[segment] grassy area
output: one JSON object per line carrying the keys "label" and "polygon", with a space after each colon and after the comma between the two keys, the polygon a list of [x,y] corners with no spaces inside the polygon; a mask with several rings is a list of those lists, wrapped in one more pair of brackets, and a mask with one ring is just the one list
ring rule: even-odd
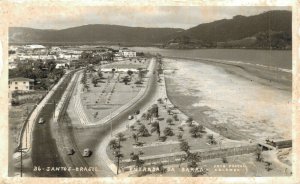
{"label": "grassy area", "polygon": [[[135,153],[142,152],[144,156],[167,154],[181,151],[179,146],[180,142],[179,143],[178,135],[182,135],[182,139],[186,140],[189,144],[192,150],[207,148],[212,148],[218,146],[215,144],[208,144],[209,140],[207,137],[208,133],[203,129],[197,136],[193,136],[189,131],[193,128],[189,124],[185,122],[185,119],[181,119],[180,115],[178,110],[171,110],[170,115],[168,111],[169,108],[165,106],[165,102],[157,103],[159,118],[152,119],[152,124],[155,120],[159,122],[160,130],[160,137],[165,137],[165,129],[171,129],[173,133],[168,136],[166,136],[166,140],[160,140],[156,131],[151,133],[152,125],[147,118],[143,118],[136,120],[135,119],[131,120],[136,122],[128,128],[124,133],[126,140],[121,142],[121,151],[124,156],[123,160],[124,159],[130,159],[130,153],[134,152]],[[139,135],[138,141],[133,138],[133,134],[138,135],[140,131],[139,129],[144,126],[150,134],[146,136]],[[108,147],[107,150],[110,159],[114,160],[113,150]],[[141,146],[136,146],[137,142],[143,145]],[[176,113],[177,118],[173,118]],[[194,121],[193,125],[198,125]],[[167,122],[171,120],[173,122]]]}
{"label": "grassy area", "polygon": [[[97,72],[87,73],[87,82],[89,85],[89,91],[85,90],[81,95],[81,100],[86,114],[88,115],[89,119],[95,122],[98,121],[107,116],[114,111],[134,98],[144,86],[144,84],[134,84],[138,79],[138,73],[132,73],[130,77],[126,72],[122,73],[116,72],[115,73],[109,72],[102,72],[102,77],[99,82],[95,85],[92,83],[94,76],[97,76]],[[123,81],[123,78],[127,76],[131,79],[126,85]]]}
{"label": "grassy area", "polygon": [[[246,177],[279,176],[289,176],[291,175],[285,172],[285,168],[274,163],[272,163],[269,171],[265,162],[260,162],[256,161],[255,154],[248,154],[244,155],[227,157],[226,159],[227,163],[224,163],[222,159],[205,160],[197,163],[198,171],[205,170],[207,171],[201,175],[199,171],[197,176],[214,177],[222,176],[223,177],[243,177],[248,176]],[[193,175],[193,171],[188,167],[186,163],[182,163],[179,169],[179,164],[167,166],[163,166],[165,173],[155,172],[141,172],[143,171],[137,172],[130,172],[129,176],[139,176],[162,177],[169,177],[173,176],[180,177],[190,177]],[[153,166],[150,167],[153,168]]]}

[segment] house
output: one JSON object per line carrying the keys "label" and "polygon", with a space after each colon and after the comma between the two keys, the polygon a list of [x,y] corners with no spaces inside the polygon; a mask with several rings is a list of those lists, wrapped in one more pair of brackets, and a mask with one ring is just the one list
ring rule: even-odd
{"label": "house", "polygon": [[121,53],[115,53],[114,56],[113,60],[116,61],[123,61],[124,60]]}
{"label": "house", "polygon": [[19,77],[21,78],[13,78],[9,79],[9,91],[18,91],[16,90],[26,91],[33,90],[34,82],[33,84],[34,80],[32,79],[27,78],[23,78]]}
{"label": "house", "polygon": [[121,49],[123,50],[119,50],[119,52],[123,57],[128,58],[136,57],[136,52],[128,49]]}

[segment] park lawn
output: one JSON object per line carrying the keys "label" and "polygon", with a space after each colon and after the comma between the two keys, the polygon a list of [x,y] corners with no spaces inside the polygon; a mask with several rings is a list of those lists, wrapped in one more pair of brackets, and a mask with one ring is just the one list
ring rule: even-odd
{"label": "park lawn", "polygon": [[[137,95],[142,88],[136,86],[134,83],[137,77],[137,74],[132,74],[132,80],[126,85],[121,81],[123,77],[127,75],[126,73],[115,73],[113,76],[111,72],[103,72],[103,79],[95,87],[92,83],[92,76],[88,76],[91,74],[87,74],[87,79],[89,86],[89,91],[85,91],[81,95],[81,99],[85,112],[88,116],[88,118],[94,122],[98,121],[107,116],[111,113],[119,108],[123,105],[127,103]],[[96,72],[91,75],[97,75]]]}
{"label": "park lawn", "polygon": [[[177,137],[181,132],[177,127],[182,126],[184,131],[182,133],[184,141],[185,139],[189,144],[192,150],[202,149],[209,148],[213,148],[219,145],[209,145],[206,132],[201,133],[202,137],[195,138],[191,136],[189,132],[190,128],[187,124],[182,124],[183,119],[176,121],[172,118],[172,114],[169,115],[166,108],[162,104],[158,104],[159,112],[159,117],[164,117],[164,120],[159,121],[161,133],[161,136],[164,135],[163,131],[166,127],[170,127],[173,131],[174,135],[172,136],[168,136],[165,142],[158,141],[158,134],[154,131],[149,137],[139,137],[138,142],[146,143],[142,147],[134,146],[135,142],[132,136],[133,133],[137,134],[137,130],[141,124],[144,124],[149,132],[150,133],[152,126],[148,123],[151,121],[141,118],[140,121],[140,125],[134,119],[130,121],[135,121],[134,126],[136,130],[129,128],[125,131],[121,133],[125,134],[126,140],[121,142],[121,151],[124,156],[123,160],[130,159],[130,153],[134,152],[135,153],[139,153],[140,150],[144,153],[140,157],[147,156],[151,156],[155,155],[168,154],[181,151],[179,147],[179,141]],[[112,151],[108,146],[107,151],[110,159],[114,161],[113,149]],[[174,120],[171,126],[166,121],[167,118],[171,118]]]}
{"label": "park lawn", "polygon": [[[197,163],[197,167],[200,171],[200,169],[207,169],[206,173],[202,175],[198,175],[200,178],[201,176],[208,177],[216,177],[220,176],[225,177],[260,177],[267,176],[265,177],[276,176],[291,176],[285,172],[285,168],[280,165],[274,164],[271,165],[271,170],[267,171],[266,167],[266,163],[262,162],[256,162],[256,154],[244,154],[246,155],[232,156],[225,158],[229,162],[224,164],[222,159],[203,160],[203,161]],[[179,164],[169,165],[164,167],[167,171],[165,173],[153,172],[148,173],[134,172],[131,171],[129,175],[132,177],[140,175],[151,177],[191,177],[192,175],[191,170],[188,170],[187,163],[182,163],[179,169]]]}

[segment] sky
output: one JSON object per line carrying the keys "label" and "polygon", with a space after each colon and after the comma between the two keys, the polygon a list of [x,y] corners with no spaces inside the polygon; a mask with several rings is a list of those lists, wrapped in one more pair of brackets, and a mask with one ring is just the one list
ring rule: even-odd
{"label": "sky", "polygon": [[222,19],[229,19],[236,15],[242,15],[247,16],[259,14],[271,10],[291,10],[290,7],[275,7],[259,6],[261,7],[247,6],[240,7],[234,6],[186,6],[96,6],[79,6],[75,7],[69,6],[54,6],[50,7],[42,6],[17,6],[11,9],[10,14],[12,16],[9,23],[11,27],[28,27],[42,29],[62,29],[90,24],[103,24],[122,25],[134,27],[161,27],[180,28],[187,29],[193,27],[202,23],[206,23]]}

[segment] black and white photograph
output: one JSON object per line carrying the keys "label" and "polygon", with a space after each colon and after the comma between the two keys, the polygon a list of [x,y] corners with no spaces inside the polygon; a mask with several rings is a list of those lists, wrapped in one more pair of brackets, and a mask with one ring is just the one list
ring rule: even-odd
{"label": "black and white photograph", "polygon": [[293,58],[293,6],[190,6],[186,5],[174,6],[105,6],[45,6],[38,3],[25,6],[12,5],[8,31],[7,61],[8,75],[7,85],[8,99],[8,176],[13,178],[30,177],[86,178],[93,177],[228,177],[294,177],[293,168],[296,164],[293,149],[295,145],[293,121],[293,72],[295,66]]}

